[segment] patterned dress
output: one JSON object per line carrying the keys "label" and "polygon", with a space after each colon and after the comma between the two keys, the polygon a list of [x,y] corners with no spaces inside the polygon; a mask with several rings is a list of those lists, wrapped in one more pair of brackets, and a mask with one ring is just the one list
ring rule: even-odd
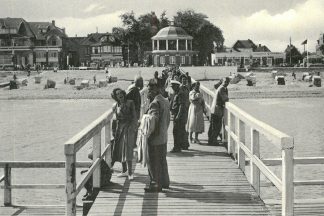
{"label": "patterned dress", "polygon": [[137,130],[136,124],[137,122],[134,101],[128,100],[123,104],[117,104],[113,108],[114,112],[116,116],[116,131],[114,137],[114,141],[112,147],[112,162],[118,161],[119,162],[131,161],[133,158],[133,150],[136,145],[135,137]]}

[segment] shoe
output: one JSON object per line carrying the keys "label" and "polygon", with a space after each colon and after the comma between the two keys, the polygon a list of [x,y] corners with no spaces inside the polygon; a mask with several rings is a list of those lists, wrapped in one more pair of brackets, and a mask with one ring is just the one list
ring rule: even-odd
{"label": "shoe", "polygon": [[193,143],[193,139],[194,138],[190,137],[190,143]]}
{"label": "shoe", "polygon": [[182,147],[182,150],[188,150],[190,148],[186,147]]}
{"label": "shoe", "polygon": [[134,179],[134,175],[128,175],[128,180],[131,181]]}
{"label": "shoe", "polygon": [[117,177],[127,177],[128,175],[127,170],[126,172],[122,172],[118,174],[117,173]]}
{"label": "shoe", "polygon": [[168,186],[162,186],[162,189],[170,189],[170,187]]}
{"label": "shoe", "polygon": [[162,188],[152,187],[148,187],[144,188],[145,192],[152,193],[157,193],[162,192]]}
{"label": "shoe", "polygon": [[177,153],[181,152],[181,149],[177,149],[173,148],[170,152],[171,153]]}

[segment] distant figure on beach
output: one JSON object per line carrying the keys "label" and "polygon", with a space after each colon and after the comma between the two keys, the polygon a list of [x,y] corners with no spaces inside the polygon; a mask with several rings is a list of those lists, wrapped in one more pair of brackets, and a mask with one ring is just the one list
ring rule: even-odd
{"label": "distant figure on beach", "polygon": [[296,80],[296,74],[297,73],[293,72],[292,73],[293,80]]}
{"label": "distant figure on beach", "polygon": [[96,84],[96,75],[94,75],[93,78],[94,84]]}
{"label": "distant figure on beach", "polygon": [[16,73],[14,73],[13,78],[13,80],[17,80],[17,76]]}
{"label": "distant figure on beach", "polygon": [[132,168],[133,150],[136,144],[135,136],[137,125],[135,106],[133,100],[126,100],[126,92],[119,88],[115,88],[112,93],[112,97],[117,103],[113,107],[113,111],[116,117],[116,126],[114,134],[114,141],[112,147],[112,165],[117,161],[128,165],[123,167],[123,169],[121,173],[116,176],[119,177],[128,177],[129,180],[133,180],[134,177],[132,172]]}
{"label": "distant figure on beach", "polygon": [[[200,84],[198,81],[196,84],[195,82],[195,87],[189,94],[190,105],[188,113],[188,118],[186,126],[186,130],[190,133],[190,141],[196,143],[200,143],[199,139],[198,138],[199,133],[203,133],[204,131],[204,113],[206,113],[205,102],[203,98],[203,96],[200,91]],[[193,133],[195,133],[195,138],[192,137]]]}
{"label": "distant figure on beach", "polygon": [[211,107],[211,115],[210,124],[208,132],[208,144],[211,145],[218,145],[217,137],[219,136],[222,126],[223,117],[224,113],[225,103],[229,101],[227,86],[228,86],[230,81],[229,77],[224,77],[223,80],[222,84],[217,88]]}
{"label": "distant figure on beach", "polygon": [[148,98],[150,102],[149,108],[147,114],[151,116],[153,122],[152,122],[150,131],[152,132],[148,136],[148,142],[147,146],[148,150],[148,170],[150,178],[150,182],[149,187],[144,188],[146,192],[161,192],[163,188],[168,189],[170,183],[168,171],[168,167],[166,158],[167,152],[167,145],[168,129],[170,121],[170,113],[169,111],[170,107],[168,99],[164,98],[160,93],[160,87],[154,80],[150,80],[148,86]]}

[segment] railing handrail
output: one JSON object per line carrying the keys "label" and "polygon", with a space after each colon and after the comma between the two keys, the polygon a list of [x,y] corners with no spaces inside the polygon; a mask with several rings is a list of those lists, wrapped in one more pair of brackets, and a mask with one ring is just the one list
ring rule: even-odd
{"label": "railing handrail", "polygon": [[246,112],[239,108],[231,102],[227,102],[225,106],[227,110],[233,113],[235,113],[235,116],[246,123],[248,123],[249,126],[258,131],[272,140],[274,145],[278,148],[281,149],[285,149],[294,147],[293,142],[293,138],[282,132],[263,122],[257,119]]}

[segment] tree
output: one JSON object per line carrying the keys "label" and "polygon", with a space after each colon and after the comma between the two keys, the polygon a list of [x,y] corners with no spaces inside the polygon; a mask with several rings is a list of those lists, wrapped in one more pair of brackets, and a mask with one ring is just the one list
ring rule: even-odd
{"label": "tree", "polygon": [[296,64],[303,59],[302,55],[297,48],[293,45],[288,45],[285,51],[286,57],[286,62],[289,63],[290,63],[290,57],[291,59],[291,64]]}
{"label": "tree", "polygon": [[324,55],[324,44],[322,44],[319,48],[323,55]]}
{"label": "tree", "polygon": [[213,51],[215,42],[217,50],[220,50],[223,48],[224,38],[221,30],[216,26],[207,20],[207,16],[201,13],[197,13],[192,10],[187,10],[185,11],[178,11],[174,18],[176,26],[182,27],[187,33],[193,37],[193,49],[199,51],[199,64],[204,64],[210,62],[210,55]]}

